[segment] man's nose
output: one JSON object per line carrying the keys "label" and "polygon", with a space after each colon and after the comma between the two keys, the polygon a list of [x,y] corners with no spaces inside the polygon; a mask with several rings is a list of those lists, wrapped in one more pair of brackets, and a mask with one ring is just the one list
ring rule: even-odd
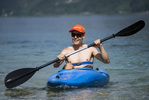
{"label": "man's nose", "polygon": [[77,38],[76,34],[75,37],[76,38]]}

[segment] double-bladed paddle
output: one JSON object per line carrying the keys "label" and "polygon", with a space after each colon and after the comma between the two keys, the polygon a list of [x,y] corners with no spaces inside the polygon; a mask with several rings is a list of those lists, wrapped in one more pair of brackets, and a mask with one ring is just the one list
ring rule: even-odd
{"label": "double-bladed paddle", "polygon": [[[60,60],[60,59],[57,58],[47,63],[35,68],[23,68],[10,72],[5,78],[4,83],[5,81],[5,86],[8,88],[13,88],[22,84],[31,78],[35,73],[37,71],[51,64]],[[129,36],[134,34],[139,31],[145,26],[145,22],[142,20],[139,21],[127,27],[115,34],[111,34],[113,35],[107,37],[103,39],[101,39],[101,43],[112,38],[123,36]],[[95,45],[94,43],[90,44],[88,46],[75,51],[69,54],[65,55],[65,57],[69,57],[69,56],[81,51]]]}

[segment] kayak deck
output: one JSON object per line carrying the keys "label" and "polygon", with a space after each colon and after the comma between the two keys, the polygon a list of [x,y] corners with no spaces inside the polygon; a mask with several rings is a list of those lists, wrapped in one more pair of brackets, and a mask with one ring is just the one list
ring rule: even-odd
{"label": "kayak deck", "polygon": [[89,68],[81,68],[77,69],[63,70],[61,70],[54,74],[50,76],[47,82],[47,87],[50,88],[57,88],[74,87],[102,87],[108,83],[109,81],[109,75],[105,70],[101,69],[97,71]]}

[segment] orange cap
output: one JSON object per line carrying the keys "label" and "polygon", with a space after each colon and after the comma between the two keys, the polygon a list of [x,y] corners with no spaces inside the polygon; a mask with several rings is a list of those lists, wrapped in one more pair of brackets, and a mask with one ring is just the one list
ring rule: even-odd
{"label": "orange cap", "polygon": [[85,34],[85,30],[83,26],[78,24],[76,26],[75,24],[69,32],[77,31]]}

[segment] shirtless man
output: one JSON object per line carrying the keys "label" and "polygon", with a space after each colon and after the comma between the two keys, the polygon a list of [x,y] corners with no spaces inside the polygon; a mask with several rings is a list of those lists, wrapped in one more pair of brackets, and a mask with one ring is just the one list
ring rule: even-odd
{"label": "shirtless man", "polygon": [[[77,50],[82,48],[88,45],[84,44],[83,45],[83,40],[85,37],[85,30],[83,26],[78,24],[74,26],[73,26],[71,30],[68,32],[71,32],[72,39],[73,45],[66,48],[57,56],[60,60],[59,62],[55,62],[54,65],[55,68],[59,67],[63,62],[65,60],[66,64],[64,68],[64,69],[68,69],[85,68],[92,68],[93,70],[93,63],[94,57],[98,59],[100,61],[104,63],[109,63],[110,61],[110,60],[107,53],[104,48],[102,44],[100,43],[100,39],[95,40],[94,42],[96,45],[95,47],[91,47],[77,53],[70,56],[66,58],[65,59],[65,54],[66,55]],[[100,52],[96,49],[96,47],[99,48]]]}

